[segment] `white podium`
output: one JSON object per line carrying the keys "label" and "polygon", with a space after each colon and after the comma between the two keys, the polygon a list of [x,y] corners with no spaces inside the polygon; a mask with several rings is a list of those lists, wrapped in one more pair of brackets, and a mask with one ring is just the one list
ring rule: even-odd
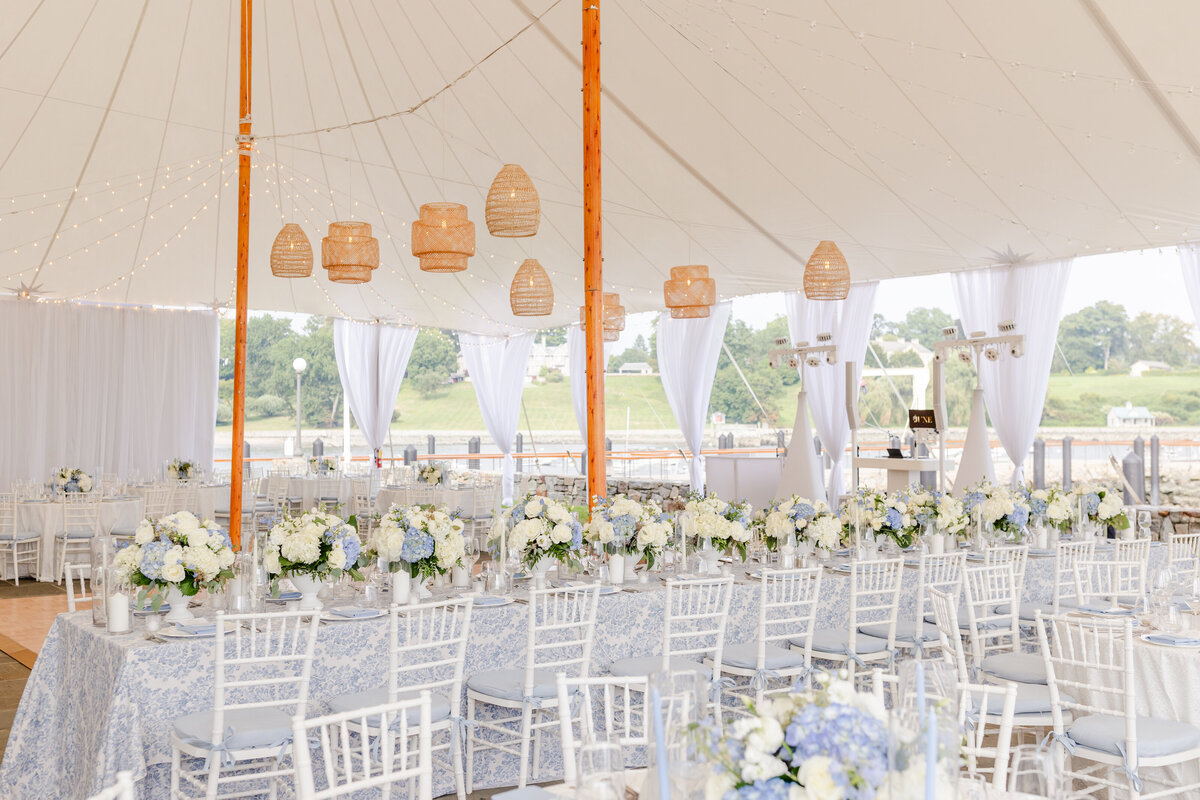
{"label": "white podium", "polygon": [[853,466],[858,469],[882,469],[887,471],[887,482],[886,487],[888,492],[899,491],[919,482],[919,474],[924,471],[931,471],[936,472],[938,468],[938,460],[934,458],[899,458],[877,457],[854,457]]}
{"label": "white podium", "polygon": [[772,456],[726,455],[710,455],[705,457],[705,487],[707,491],[714,492],[724,500],[744,499],[749,501],[755,510],[766,507],[775,497],[784,465],[784,459]]}

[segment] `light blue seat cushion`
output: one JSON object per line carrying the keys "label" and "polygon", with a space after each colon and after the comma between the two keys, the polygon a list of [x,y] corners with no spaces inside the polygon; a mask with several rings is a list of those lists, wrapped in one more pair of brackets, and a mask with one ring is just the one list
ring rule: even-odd
{"label": "light blue seat cushion", "polygon": [[[223,736],[223,744],[230,750],[273,747],[277,748],[291,739],[291,720],[287,714],[276,708],[251,708],[227,710],[224,715],[224,727],[233,731],[231,736]],[[176,719],[172,726],[179,738],[190,744],[202,746],[209,742],[212,734],[213,712],[209,710],[194,713]]]}
{"label": "light blue seat cushion", "polygon": [[63,532],[61,531],[56,534],[56,538],[61,539],[65,538],[72,539],[89,539],[95,536],[95,532],[81,531],[78,530],[74,531]]}
{"label": "light blue seat cushion", "polygon": [[[329,700],[329,707],[332,713],[346,712],[380,705],[389,702],[386,687],[379,687],[374,689],[337,696]],[[445,696],[439,693],[431,693],[431,722],[435,724],[451,716],[451,707]],[[408,724],[417,724],[419,720],[419,709],[414,707],[405,712]],[[371,726],[378,726],[379,720],[377,715],[368,719],[367,724]],[[400,699],[413,698],[414,694],[401,691]]]}
{"label": "light blue seat cushion", "polygon": [[[822,630],[814,633],[812,640],[812,649],[814,654],[825,653],[848,655],[848,644],[849,632],[844,630]],[[856,637],[856,652],[859,656],[883,652],[887,651],[887,640],[861,635]],[[803,646],[803,640],[792,640],[792,644],[799,647]]]}
{"label": "light blue seat cushion", "polygon": [[[1051,709],[1049,687],[1043,684],[1023,683],[1014,683],[1017,689],[1014,711],[1014,716],[1050,714]],[[1003,708],[1003,697],[999,695],[990,695],[988,699],[988,715],[1001,715]],[[981,696],[977,694],[972,697],[973,709],[977,711],[980,705]],[[1059,693],[1064,702],[1075,702],[1074,698],[1069,695]]]}
{"label": "light blue seat cushion", "polygon": [[980,663],[979,668],[986,675],[1008,681],[1032,684],[1046,684],[1045,664],[1041,656],[1033,654],[1009,652],[996,654],[985,657]]}
{"label": "light blue seat cushion", "polygon": [[[1054,614],[1053,606],[1051,602],[1038,603],[1022,602],[1019,608],[1019,620],[1027,622],[1035,622],[1035,612],[1040,610],[1045,617]],[[1060,613],[1077,607],[1077,602],[1063,597],[1059,602]],[[998,605],[995,610],[997,614],[1004,615],[1011,613],[1009,604]]]}
{"label": "light blue seat cushion", "polygon": [[[1200,728],[1188,723],[1165,719],[1138,716],[1137,721],[1137,746],[1139,757],[1152,758],[1171,755],[1191,749],[1200,743]],[[1118,744],[1124,749],[1125,735],[1125,720],[1124,716],[1104,715],[1088,715],[1075,720],[1069,727],[1066,732],[1078,745],[1114,755],[1120,755]]]}
{"label": "light blue seat cushion", "polygon": [[[965,608],[960,608],[958,612],[959,626],[960,631],[965,634],[970,632],[969,618]],[[924,622],[936,626],[936,621],[934,613],[929,613],[924,616]]]}
{"label": "light blue seat cushion", "polygon": [[[493,697],[519,702],[524,697],[525,669],[504,669],[484,671],[471,676],[466,681],[468,688],[475,692]],[[557,693],[555,673],[549,670],[535,670],[532,697],[543,698],[555,697]]]}
{"label": "light blue seat cushion", "polygon": [[[662,661],[661,656],[650,656],[646,657],[619,659],[611,664],[610,669],[611,675],[624,677],[649,675],[661,671]],[[672,656],[669,663],[672,672],[682,672],[691,671],[711,675],[711,668],[693,660],[677,656]]]}
{"label": "light blue seat cushion", "polygon": [[[914,633],[916,626],[912,620],[898,621],[895,632],[895,640],[900,643],[915,643]],[[888,631],[888,624],[883,622],[859,626],[859,633],[876,638],[886,640]],[[938,631],[936,625],[923,621],[921,636],[923,642],[938,642]]]}
{"label": "light blue seat cushion", "polygon": [[10,541],[15,540],[20,541],[24,541],[38,538],[39,534],[33,531],[17,531],[13,532],[0,532],[0,541]]}
{"label": "light blue seat cushion", "polygon": [[[722,659],[723,666],[749,670],[757,669],[758,647],[756,642],[726,646],[723,652]],[[765,648],[765,668],[772,670],[795,668],[804,666],[804,654],[800,652],[786,649],[777,645],[768,643]]]}

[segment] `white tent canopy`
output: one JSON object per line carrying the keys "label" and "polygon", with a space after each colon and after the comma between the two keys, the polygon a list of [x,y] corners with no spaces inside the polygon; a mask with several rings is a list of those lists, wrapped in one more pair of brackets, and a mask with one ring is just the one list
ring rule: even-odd
{"label": "white tent canopy", "polygon": [[[1200,24],[1200,4],[1169,0],[1148,7],[1114,0],[896,3],[646,0],[603,3],[605,278],[630,312],[662,308],[661,285],[671,264],[708,263],[723,297],[798,287],[803,262],[819,239],[836,239],[860,280],[979,267],[1023,255],[1035,261],[1180,243],[1200,229],[1200,95],[1192,89],[1200,58],[1190,39]],[[582,295],[579,5],[561,0],[261,1],[254,4],[254,132],[250,306],[502,334],[574,320]],[[0,194],[9,201],[0,220],[0,292],[35,283],[48,298],[138,304],[228,306],[233,300],[236,181],[237,1],[9,0],[0,21]],[[267,263],[270,243],[283,220],[301,223],[317,250],[327,224],[350,213],[375,225],[383,263],[371,283],[358,287],[330,284],[319,265],[310,279],[273,279]],[[443,198],[466,203],[478,230],[478,253],[458,276],[422,274],[406,248],[418,205]],[[482,204],[491,179],[504,162],[522,163],[540,189],[544,218],[537,238],[505,241],[487,235]],[[537,256],[555,282],[555,315],[523,320],[509,314],[506,291],[519,260]]]}

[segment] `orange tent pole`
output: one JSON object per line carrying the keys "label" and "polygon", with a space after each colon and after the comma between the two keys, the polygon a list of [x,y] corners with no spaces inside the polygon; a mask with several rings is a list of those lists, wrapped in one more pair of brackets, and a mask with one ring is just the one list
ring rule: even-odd
{"label": "orange tent pole", "polygon": [[247,315],[248,255],[251,162],[252,139],[251,128],[252,0],[241,0],[240,37],[240,86],[238,148],[238,216],[237,241],[236,305],[232,439],[229,533],[235,551],[241,549],[241,518],[243,479],[243,457]]}
{"label": "orange tent pole", "polygon": [[605,497],[607,492],[605,439],[602,293],[601,136],[601,90],[600,71],[599,0],[582,0],[582,55],[584,158],[584,216],[585,328],[587,380],[587,460],[589,508],[593,497]]}

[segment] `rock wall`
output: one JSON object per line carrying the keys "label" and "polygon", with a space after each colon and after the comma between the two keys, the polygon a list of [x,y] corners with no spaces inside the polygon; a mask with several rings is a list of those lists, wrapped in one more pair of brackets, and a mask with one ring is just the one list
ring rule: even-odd
{"label": "rock wall", "polygon": [[[608,481],[608,495],[623,494],[636,501],[655,500],[666,510],[674,510],[682,506],[689,485],[658,480],[614,479]],[[565,501],[572,506],[587,506],[587,478],[582,476],[531,475],[526,477],[518,484],[518,495],[531,491],[538,495]]]}

